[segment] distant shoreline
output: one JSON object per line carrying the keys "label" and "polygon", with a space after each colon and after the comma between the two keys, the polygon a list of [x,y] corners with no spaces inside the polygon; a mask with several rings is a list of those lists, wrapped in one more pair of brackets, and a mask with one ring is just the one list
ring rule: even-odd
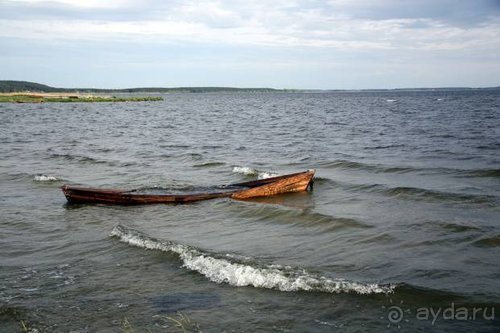
{"label": "distant shoreline", "polygon": [[46,85],[33,82],[21,81],[14,81],[0,80],[0,93],[71,93],[84,94],[95,93],[102,94],[135,93],[195,93],[218,92],[286,92],[297,91],[299,90],[283,89],[261,88],[244,88],[222,87],[180,87],[172,88],[150,87],[137,88],[115,89],[78,88],[57,88]]}
{"label": "distant shoreline", "polygon": [[92,93],[97,94],[156,93],[200,93],[223,92],[245,92],[254,93],[261,92],[290,93],[317,93],[340,92],[390,92],[427,91],[440,91],[479,90],[500,90],[500,86],[494,87],[483,87],[479,88],[467,87],[414,88],[373,89],[286,89],[264,88],[247,88],[225,87],[152,87],[113,89],[81,88],[57,88],[46,85],[33,82],[23,81],[18,81],[0,80],[0,93],[12,93],[23,94],[46,93],[73,94],[88,94]]}

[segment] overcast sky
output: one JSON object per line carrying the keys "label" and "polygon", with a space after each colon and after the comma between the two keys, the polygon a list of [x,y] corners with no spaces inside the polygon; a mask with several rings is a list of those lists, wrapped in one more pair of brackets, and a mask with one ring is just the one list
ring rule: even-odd
{"label": "overcast sky", "polygon": [[96,87],[100,88],[206,86],[341,89],[469,86],[473,87],[500,86],[500,0],[333,0],[329,1],[301,0],[224,0],[218,1],[196,0],[50,0],[0,0],[0,79],[33,81],[59,87]]}

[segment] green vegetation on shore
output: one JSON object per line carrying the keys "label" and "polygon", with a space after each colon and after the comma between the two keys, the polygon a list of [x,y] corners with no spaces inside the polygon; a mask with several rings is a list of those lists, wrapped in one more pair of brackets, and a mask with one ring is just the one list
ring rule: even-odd
{"label": "green vegetation on shore", "polygon": [[153,96],[139,97],[117,97],[113,96],[77,95],[70,95],[66,96],[62,95],[39,95],[18,93],[18,94],[0,95],[0,103],[36,103],[53,102],[72,103],[79,102],[77,103],[86,102],[130,102],[153,101],[159,101],[164,100],[160,97]]}
{"label": "green vegetation on shore", "polygon": [[84,88],[57,88],[37,83],[24,81],[14,81],[0,80],[0,93],[25,92],[27,91],[32,92],[57,93],[101,93],[105,94],[122,93],[196,93],[219,92],[284,92],[295,91],[293,90],[283,90],[268,88],[245,88],[223,87],[179,87],[173,88],[153,87],[118,89],[106,89]]}
{"label": "green vegetation on shore", "polygon": [[[7,93],[27,91],[36,92],[58,92],[57,88],[50,87],[45,85],[32,82],[22,81],[16,81],[0,80],[0,93]],[[58,91],[62,92],[63,90]]]}

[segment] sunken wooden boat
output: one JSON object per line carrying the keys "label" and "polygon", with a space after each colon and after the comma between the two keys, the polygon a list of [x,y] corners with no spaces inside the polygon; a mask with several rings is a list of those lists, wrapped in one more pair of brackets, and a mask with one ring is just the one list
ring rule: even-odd
{"label": "sunken wooden boat", "polygon": [[62,190],[69,203],[97,203],[117,205],[135,205],[148,204],[171,203],[185,203],[218,198],[229,198],[242,200],[259,197],[271,196],[285,193],[305,191],[310,187],[312,187],[315,170],[310,170],[303,172],[290,174],[258,180],[245,182],[222,186],[214,187],[214,191],[209,191],[197,193],[181,194],[157,194],[145,193],[140,190],[127,190],[109,189],[91,188],[68,185],[63,185]]}

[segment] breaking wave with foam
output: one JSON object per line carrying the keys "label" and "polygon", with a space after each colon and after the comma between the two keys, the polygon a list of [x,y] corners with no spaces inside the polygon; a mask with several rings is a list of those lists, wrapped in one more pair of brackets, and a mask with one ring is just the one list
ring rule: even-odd
{"label": "breaking wave with foam", "polygon": [[53,176],[40,174],[41,175],[38,175],[34,176],[33,180],[37,182],[47,182],[56,181],[60,180],[58,178]]}
{"label": "breaking wave with foam", "polygon": [[282,291],[311,291],[332,293],[353,292],[360,294],[391,293],[396,288],[392,285],[383,285],[348,281],[343,279],[332,279],[310,273],[303,269],[296,269],[288,266],[272,265],[261,265],[248,262],[251,260],[237,261],[238,256],[229,255],[221,256],[213,254],[185,245],[166,240],[158,240],[133,229],[118,224],[111,232],[111,236],[116,237],[123,242],[138,247],[150,250],[156,250],[178,254],[183,263],[183,267],[201,274],[216,283],[226,283],[235,287],[250,286],[258,288],[276,289]]}
{"label": "breaking wave with foam", "polygon": [[278,176],[278,174],[277,173],[261,171],[248,167],[244,166],[236,166],[231,170],[235,173],[238,173],[251,176],[257,176],[258,179],[265,179]]}

